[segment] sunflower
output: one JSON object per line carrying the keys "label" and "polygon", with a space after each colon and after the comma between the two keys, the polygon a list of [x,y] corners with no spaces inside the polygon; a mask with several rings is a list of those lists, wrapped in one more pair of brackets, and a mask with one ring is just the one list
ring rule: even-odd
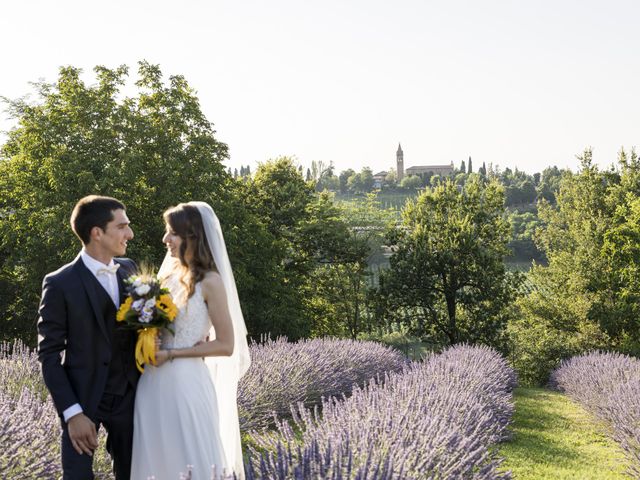
{"label": "sunflower", "polygon": [[133,298],[129,296],[125,301],[120,307],[117,313],[116,318],[117,321],[120,322],[125,320],[126,315],[130,309],[133,301]]}
{"label": "sunflower", "polygon": [[169,320],[173,321],[177,314],[178,310],[176,306],[173,302],[171,296],[168,294],[162,294],[157,298],[156,303],[156,308],[164,312]]}

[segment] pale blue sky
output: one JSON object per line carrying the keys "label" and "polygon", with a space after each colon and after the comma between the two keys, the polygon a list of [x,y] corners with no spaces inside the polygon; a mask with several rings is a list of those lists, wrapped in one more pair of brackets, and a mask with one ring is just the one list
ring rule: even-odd
{"label": "pale blue sky", "polygon": [[[96,63],[111,67],[126,63],[133,69],[140,58],[159,64],[165,74],[183,74],[198,93],[205,114],[215,124],[218,138],[230,145],[230,167],[256,163],[281,155],[292,155],[307,167],[312,160],[333,161],[338,170],[368,166],[377,171],[394,166],[397,143],[402,142],[406,165],[457,163],[471,155],[476,168],[483,162],[534,172],[550,165],[577,167],[575,155],[592,145],[596,162],[606,165],[615,160],[618,149],[640,145],[640,2],[617,0],[501,1],[497,0],[403,1],[350,0],[122,1],[22,0],[0,4],[0,41],[2,45],[0,96],[17,97],[29,92],[29,80],[55,80],[59,65],[75,65],[89,72]],[[4,116],[0,124],[2,130],[10,127]]]}

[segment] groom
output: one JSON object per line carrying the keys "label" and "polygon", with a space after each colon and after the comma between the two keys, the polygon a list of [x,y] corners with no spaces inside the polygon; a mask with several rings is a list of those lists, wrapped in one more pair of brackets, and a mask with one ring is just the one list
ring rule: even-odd
{"label": "groom", "polygon": [[116,312],[124,297],[124,280],[137,269],[132,259],[116,258],[125,254],[128,241],[134,237],[123,204],[114,198],[91,195],[81,199],[76,205],[71,216],[72,229],[82,242],[83,248],[74,261],[45,276],[39,313],[38,330],[38,354],[45,383],[61,418],[62,428],[62,463],[64,480],[80,480],[93,479],[92,457],[97,444],[97,431],[102,424],[107,432],[107,449],[111,455],[116,480],[128,480],[130,476],[135,388],[139,376],[134,363],[135,332],[116,329]]}

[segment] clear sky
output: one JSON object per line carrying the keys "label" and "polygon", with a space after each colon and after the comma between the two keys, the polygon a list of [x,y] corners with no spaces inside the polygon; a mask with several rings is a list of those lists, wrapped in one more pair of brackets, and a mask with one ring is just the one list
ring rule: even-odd
{"label": "clear sky", "polygon": [[[640,3],[636,0],[449,0],[445,1],[415,0],[223,0],[115,0],[99,2],[84,0],[8,0],[0,3],[1,95],[15,99],[31,91],[28,82],[42,78],[54,82],[59,65],[82,67],[92,83],[91,69],[97,64],[113,67],[127,63],[133,72],[140,58],[159,64],[165,74],[183,74],[197,91],[205,114],[215,124],[218,139],[229,144],[231,168],[263,161],[282,155],[294,156],[305,167],[313,160],[332,161],[338,170],[370,166],[375,172],[393,167],[398,142],[402,143],[406,167],[423,164],[447,164],[471,157],[476,168],[483,162],[534,172],[551,165],[577,168],[576,154],[591,145],[597,163],[610,165],[620,149],[640,145]],[[11,124],[3,114],[0,126],[5,131]]]}

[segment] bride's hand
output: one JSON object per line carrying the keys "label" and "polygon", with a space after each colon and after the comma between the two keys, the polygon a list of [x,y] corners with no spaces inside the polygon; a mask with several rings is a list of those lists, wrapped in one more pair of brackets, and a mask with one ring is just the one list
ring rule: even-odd
{"label": "bride's hand", "polygon": [[157,350],[155,357],[156,362],[155,363],[155,367],[159,367],[166,362],[169,358],[169,354],[168,350]]}

